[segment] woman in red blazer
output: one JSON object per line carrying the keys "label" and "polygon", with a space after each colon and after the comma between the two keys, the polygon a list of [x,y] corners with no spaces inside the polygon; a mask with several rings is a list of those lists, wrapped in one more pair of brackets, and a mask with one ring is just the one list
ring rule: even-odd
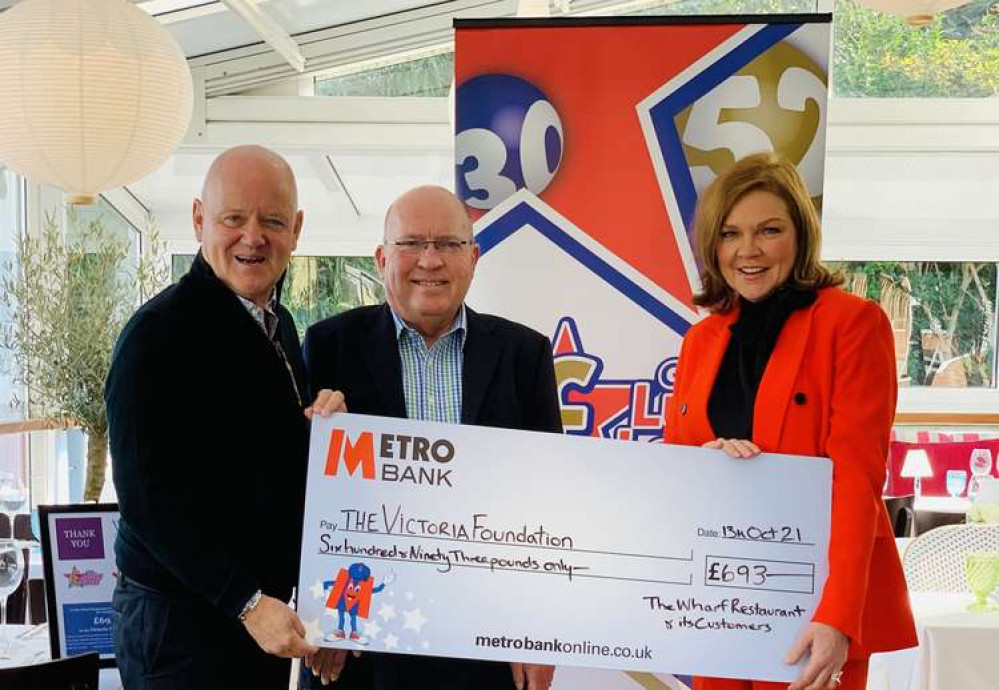
{"label": "woman in red blazer", "polygon": [[766,682],[696,678],[694,690],[742,690],[765,688],[864,690],[869,654],[917,645],[905,582],[881,493],[897,390],[891,327],[879,306],[837,289],[842,280],[819,263],[820,226],[806,187],[794,166],[773,154],[757,154],[738,161],[706,190],[697,208],[696,239],[702,263],[702,291],[694,300],[711,314],[691,328],[684,339],[666,422],[666,442],[719,448],[733,458],[748,459],[763,451],[827,457],[833,461],[832,517],[829,552],[829,574],[815,615],[785,659],[790,663],[810,654],[801,676],[790,686]]}

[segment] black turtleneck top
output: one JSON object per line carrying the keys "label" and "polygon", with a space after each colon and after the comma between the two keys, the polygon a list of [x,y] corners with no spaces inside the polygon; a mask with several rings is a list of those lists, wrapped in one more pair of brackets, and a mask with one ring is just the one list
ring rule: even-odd
{"label": "black turtleneck top", "polygon": [[793,311],[810,306],[818,296],[814,290],[797,290],[788,286],[782,286],[765,298],[754,303],[739,297],[739,318],[730,326],[731,337],[716,378],[708,403],[708,417],[717,438],[752,439],[755,401],[760,382],[784,324]]}

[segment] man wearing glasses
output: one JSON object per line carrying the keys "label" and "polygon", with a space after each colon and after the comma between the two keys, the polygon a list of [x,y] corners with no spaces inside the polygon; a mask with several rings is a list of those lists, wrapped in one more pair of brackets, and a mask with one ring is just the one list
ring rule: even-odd
{"label": "man wearing glasses", "polygon": [[[539,333],[503,318],[477,313],[463,305],[479,255],[465,207],[452,193],[442,187],[422,186],[405,193],[390,206],[385,219],[384,240],[374,255],[384,283],[387,304],[357,308],[317,323],[308,330],[304,345],[306,365],[314,390],[326,388],[342,392],[350,412],[435,421],[561,433],[561,424],[550,341]],[[552,667],[374,653],[350,659],[339,686],[373,687],[377,690],[430,689],[463,690],[529,688],[543,690],[551,683]],[[340,671],[325,650],[310,663],[325,680],[337,677]]]}

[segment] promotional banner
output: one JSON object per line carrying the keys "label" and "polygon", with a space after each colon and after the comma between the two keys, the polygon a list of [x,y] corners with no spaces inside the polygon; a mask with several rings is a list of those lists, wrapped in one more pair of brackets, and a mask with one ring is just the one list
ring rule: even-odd
{"label": "promotional banner", "polygon": [[[831,15],[747,17],[642,17],[533,20],[457,20],[455,67],[456,190],[475,219],[475,231],[482,253],[468,301],[473,308],[521,321],[553,339],[563,423],[566,433],[629,440],[660,441],[682,337],[699,316],[691,300],[700,286],[691,237],[697,197],[714,178],[741,156],[773,149],[798,165],[819,208],[822,200]],[[554,688],[671,690],[684,686],[668,674],[601,672],[561,667]]]}
{"label": "promotional banner", "polygon": [[456,22],[456,190],[476,219],[475,230],[482,252],[468,301],[476,309],[518,320],[549,336],[554,344],[564,426],[567,433],[622,439],[661,439],[665,404],[671,394],[680,340],[698,315],[691,301],[700,284],[690,236],[698,194],[723,170],[741,156],[774,149],[799,166],[817,203],[822,199],[830,15],[750,17],[609,18],[544,20],[460,20]]}
{"label": "promotional banner", "polygon": [[732,460],[720,452],[693,447],[638,444],[561,435],[350,414],[314,418],[311,436],[298,606],[309,643],[358,650],[620,669],[636,672],[683,671],[701,675],[790,681],[801,671],[782,660],[809,622],[827,574],[831,463],[825,459],[764,455],[749,462]]}

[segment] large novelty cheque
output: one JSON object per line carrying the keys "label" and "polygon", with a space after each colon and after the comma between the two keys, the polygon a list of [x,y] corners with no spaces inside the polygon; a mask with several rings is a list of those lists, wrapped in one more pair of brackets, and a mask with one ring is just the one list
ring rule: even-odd
{"label": "large novelty cheque", "polygon": [[299,589],[299,609],[310,643],[348,649],[650,671],[665,670],[715,676],[790,681],[799,671],[781,661],[814,612],[826,574],[832,464],[823,459],[764,455],[749,461],[732,461],[720,452],[691,447],[635,443],[347,414],[313,419]]}

